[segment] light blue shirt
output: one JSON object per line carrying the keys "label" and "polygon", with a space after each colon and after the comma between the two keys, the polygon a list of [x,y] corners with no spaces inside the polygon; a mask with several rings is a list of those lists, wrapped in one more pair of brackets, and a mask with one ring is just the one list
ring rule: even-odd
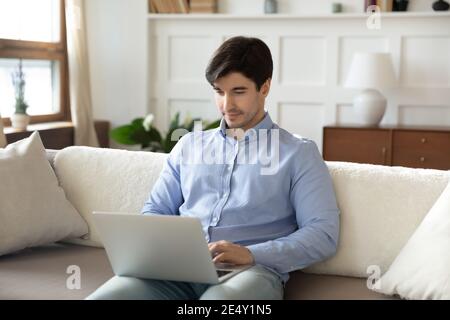
{"label": "light blue shirt", "polygon": [[339,234],[339,214],[331,177],[314,141],[295,137],[290,133],[273,123],[267,112],[264,119],[252,129],[246,131],[244,138],[236,139],[226,134],[226,125],[223,118],[219,128],[206,131],[192,132],[183,136],[171,152],[143,210],[142,214],[165,214],[198,217],[202,224],[205,237],[208,242],[227,240],[247,247],[254,256],[255,262],[275,271],[286,283],[289,272],[300,269],[333,256],[336,251]]}

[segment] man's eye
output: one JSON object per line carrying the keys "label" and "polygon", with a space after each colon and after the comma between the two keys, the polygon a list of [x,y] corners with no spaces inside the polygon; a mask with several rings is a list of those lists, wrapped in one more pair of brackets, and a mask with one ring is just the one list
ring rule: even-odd
{"label": "man's eye", "polygon": [[244,91],[235,91],[236,94],[243,94],[246,92]]}

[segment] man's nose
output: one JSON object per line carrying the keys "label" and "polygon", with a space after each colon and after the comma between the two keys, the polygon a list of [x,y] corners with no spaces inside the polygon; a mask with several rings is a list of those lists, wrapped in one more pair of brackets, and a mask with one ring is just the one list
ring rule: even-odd
{"label": "man's nose", "polygon": [[233,100],[231,96],[225,93],[223,103],[223,107],[224,111],[228,111],[233,109]]}

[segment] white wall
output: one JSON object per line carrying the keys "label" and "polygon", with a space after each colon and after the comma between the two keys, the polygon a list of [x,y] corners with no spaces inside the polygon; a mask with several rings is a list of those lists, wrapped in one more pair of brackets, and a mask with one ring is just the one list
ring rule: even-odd
{"label": "white wall", "polygon": [[149,57],[150,65],[154,70],[151,74],[154,80],[150,82],[151,94],[150,107],[156,115],[157,126],[165,130],[173,114],[178,110],[211,120],[218,116],[213,100],[213,92],[203,77],[206,64],[216,48],[226,39],[235,35],[246,35],[259,37],[265,41],[271,49],[274,61],[274,71],[271,92],[265,104],[273,120],[289,131],[313,139],[321,147],[323,126],[334,123],[345,124],[358,122],[353,112],[352,99],[358,91],[343,86],[354,52],[361,51],[391,53],[399,84],[398,88],[382,91],[388,99],[388,108],[381,124],[392,125],[427,125],[450,126],[450,17],[449,13],[440,14],[430,13],[395,14],[383,16],[381,20],[381,28],[373,30],[366,27],[367,16],[363,14],[308,16],[247,16],[231,17],[222,15],[218,17],[197,15],[183,19],[157,15],[149,17],[149,37],[156,53]]}
{"label": "white wall", "polygon": [[[133,118],[143,116],[150,111],[155,112],[155,95],[149,100],[149,87],[153,86],[157,90],[165,91],[163,83],[159,83],[160,87],[152,83],[149,77],[158,73],[157,65],[153,63],[157,50],[156,45],[157,37],[152,39],[149,35],[147,15],[147,0],[85,0],[89,55],[94,115],[96,119],[110,120],[113,127],[129,122]],[[279,13],[310,14],[318,14],[329,13],[332,2],[339,1],[344,4],[344,10],[348,12],[361,12],[363,0],[278,0]],[[235,14],[255,14],[262,13],[264,0],[219,0],[219,12]],[[195,113],[197,109],[205,110],[210,105],[210,101],[204,99],[203,94],[196,98],[190,99],[188,104],[179,93],[180,98],[171,100],[165,106],[169,111],[169,116],[177,111],[186,107]],[[410,11],[429,11],[433,0],[410,0]],[[414,108],[408,105],[399,110],[399,122],[411,122],[408,112]],[[344,103],[337,107],[338,119],[347,117],[348,105]],[[288,119],[290,109],[296,108],[291,103],[281,108],[288,111],[280,113],[280,118]],[[166,125],[167,119],[160,116],[158,121],[162,130]],[[210,55],[209,50],[194,53],[201,56]],[[314,109],[314,105],[304,105],[304,110]],[[207,116],[212,119],[215,115],[213,109]],[[206,87],[201,89],[203,93],[210,88]],[[211,49],[217,44],[214,39]],[[172,72],[183,72],[183,68]],[[440,109],[435,112],[441,115]],[[148,52],[148,45],[152,47]],[[320,112],[317,116],[322,117]]]}
{"label": "white wall", "polygon": [[121,125],[136,117],[144,116],[147,111],[147,67],[148,63],[147,50],[147,0],[85,0],[87,31],[93,106],[95,119],[109,120],[113,126]]}

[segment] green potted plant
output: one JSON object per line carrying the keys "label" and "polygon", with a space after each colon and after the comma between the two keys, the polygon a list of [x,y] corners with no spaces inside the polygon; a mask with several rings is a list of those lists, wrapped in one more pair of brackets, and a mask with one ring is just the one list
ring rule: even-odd
{"label": "green potted plant", "polygon": [[186,133],[193,130],[196,121],[202,121],[202,130],[208,130],[218,127],[220,123],[220,119],[207,123],[198,118],[193,119],[189,117],[182,123],[180,123],[180,116],[177,112],[169,125],[169,129],[164,138],[161,134],[153,125],[154,115],[150,114],[143,118],[134,119],[130,124],[125,125],[115,128],[110,131],[110,137],[115,141],[121,144],[128,145],[140,145],[142,150],[146,150],[154,152],[158,152],[169,153],[176,144],[178,140],[172,140],[172,133],[178,129],[185,129]]}
{"label": "green potted plant", "polygon": [[11,75],[13,84],[15,91],[15,111],[11,118],[12,127],[21,130],[25,130],[29,123],[30,117],[27,113],[28,104],[25,100],[25,86],[26,82],[25,79],[25,75],[22,68],[22,61],[20,58],[19,64],[16,70]]}

